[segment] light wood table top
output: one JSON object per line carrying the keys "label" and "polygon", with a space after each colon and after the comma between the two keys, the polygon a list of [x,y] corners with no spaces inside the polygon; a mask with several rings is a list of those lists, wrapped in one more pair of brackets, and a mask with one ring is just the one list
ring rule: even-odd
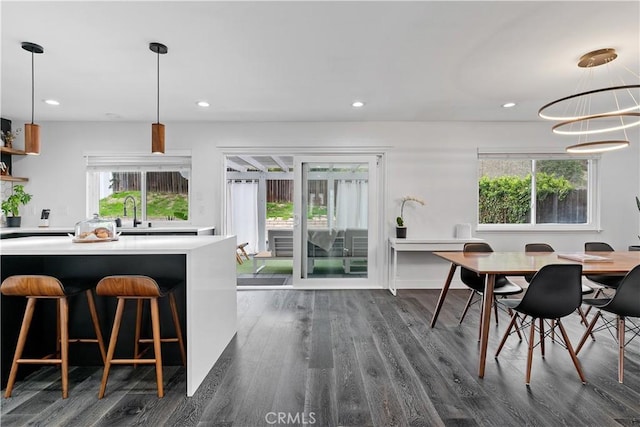
{"label": "light wood table top", "polygon": [[560,252],[491,252],[487,253],[473,252],[434,252],[434,254],[455,264],[481,274],[492,274],[521,275],[535,272],[545,265],[550,264],[581,264],[583,268],[583,274],[625,274],[640,263],[640,251],[617,251],[613,252],[586,252],[586,254],[602,256],[611,259],[611,261],[601,262],[581,262],[559,257]]}

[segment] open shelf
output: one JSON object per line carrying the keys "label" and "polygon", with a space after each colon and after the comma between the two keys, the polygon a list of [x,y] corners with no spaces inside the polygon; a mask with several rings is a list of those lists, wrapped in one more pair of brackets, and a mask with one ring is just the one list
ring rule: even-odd
{"label": "open shelf", "polygon": [[0,181],[20,182],[27,182],[28,180],[28,178],[21,177],[17,177],[6,175],[0,175]]}
{"label": "open shelf", "polygon": [[16,149],[2,146],[1,148],[0,146],[0,152],[3,153],[14,155],[26,155],[26,152],[23,150]]}

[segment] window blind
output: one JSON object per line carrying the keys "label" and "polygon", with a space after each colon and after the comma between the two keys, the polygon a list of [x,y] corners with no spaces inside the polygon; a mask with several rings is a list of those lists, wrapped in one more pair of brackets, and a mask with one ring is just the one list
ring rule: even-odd
{"label": "window blind", "polygon": [[481,148],[483,149],[478,149],[477,154],[478,159],[509,159],[562,160],[585,160],[600,159],[601,155],[596,153],[592,154],[570,154],[563,151],[559,151],[555,152],[549,148],[540,150],[530,148],[518,150],[519,149],[497,148]]}
{"label": "window blind", "polygon": [[172,171],[189,172],[191,168],[191,155],[144,155],[146,154],[134,155],[130,154],[124,155],[93,155],[89,154],[85,156],[87,171],[110,171],[114,172],[137,171]]}

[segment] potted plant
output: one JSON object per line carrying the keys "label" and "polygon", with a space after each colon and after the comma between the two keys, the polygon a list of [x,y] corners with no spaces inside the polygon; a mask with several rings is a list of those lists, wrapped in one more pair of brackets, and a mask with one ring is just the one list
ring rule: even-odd
{"label": "potted plant", "polygon": [[5,213],[6,219],[7,227],[19,227],[21,222],[21,218],[19,215],[19,209],[20,205],[25,205],[32,199],[32,195],[25,192],[23,185],[14,185],[12,194],[7,199],[2,201],[1,206],[1,210]]}
{"label": "potted plant", "polygon": [[19,129],[18,129],[14,132],[10,131],[5,131],[1,132],[2,140],[4,144],[4,146],[8,148],[12,148],[12,145],[14,141],[17,137],[21,131],[20,127]]}
{"label": "potted plant", "polygon": [[400,215],[396,219],[396,238],[406,238],[407,234],[407,229],[405,224],[403,215],[404,211],[404,207],[407,202],[412,201],[421,204],[419,205],[424,205],[425,203],[423,200],[414,196],[406,196],[401,199],[401,210]]}
{"label": "potted plant", "polygon": [[[640,245],[630,245],[629,248],[630,251],[640,251]],[[635,199],[638,210],[640,213],[640,200],[637,195],[635,198]],[[640,235],[638,237],[640,240]]]}

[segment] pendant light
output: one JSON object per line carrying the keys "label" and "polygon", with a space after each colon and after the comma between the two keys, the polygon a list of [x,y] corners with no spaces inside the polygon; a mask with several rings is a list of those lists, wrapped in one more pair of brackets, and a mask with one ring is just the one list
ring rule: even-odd
{"label": "pendant light", "polygon": [[40,155],[40,132],[39,125],[34,123],[34,73],[34,55],[44,53],[43,47],[37,44],[29,42],[23,42],[21,45],[23,49],[31,53],[31,123],[25,125],[25,150],[26,154],[35,155]]}
{"label": "pendant light", "polygon": [[156,42],[149,43],[149,49],[153,52],[157,54],[157,122],[152,124],[152,154],[165,154],[165,126],[159,122],[160,88],[160,72],[159,59],[161,54],[165,54],[168,52],[168,48],[163,44]]}
{"label": "pendant light", "polygon": [[[640,76],[623,65],[617,69],[610,64],[619,56],[614,48],[605,48],[591,51],[581,56],[577,66],[585,71],[578,87],[578,93],[550,102],[539,109],[538,114],[541,118],[560,121],[551,128],[554,134],[578,136],[578,142],[566,148],[568,153],[597,153],[625,148],[630,145],[625,129],[640,125],[640,84],[634,83],[640,80]],[[604,133],[616,133],[614,138],[589,141],[590,136]],[[597,77],[608,82],[608,86],[603,87],[593,85]],[[633,76],[631,84],[626,84],[622,76],[629,74]]]}
{"label": "pendant light", "polygon": [[[567,135],[581,135],[602,133],[624,129],[640,125],[640,84],[634,83],[640,81],[640,76],[624,66],[617,68],[611,65],[618,56],[614,48],[607,48],[592,51],[582,55],[577,65],[585,71],[578,87],[580,92],[548,103],[539,109],[538,115],[544,119],[561,121],[552,128],[553,133]],[[609,86],[593,88],[597,77],[602,81],[608,82]],[[628,74],[632,75],[633,84],[625,84],[624,79]],[[598,69],[603,70],[598,75]]]}

